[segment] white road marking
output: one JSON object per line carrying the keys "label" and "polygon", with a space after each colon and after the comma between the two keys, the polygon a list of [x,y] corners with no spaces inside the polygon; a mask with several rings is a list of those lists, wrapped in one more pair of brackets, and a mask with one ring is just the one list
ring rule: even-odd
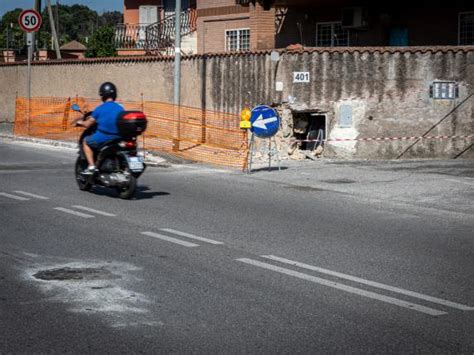
{"label": "white road marking", "polygon": [[204,242],[211,244],[218,245],[223,244],[225,243],[217,241],[210,239],[201,237],[191,234],[179,231],[172,229],[166,228],[164,228],[159,230],[177,235]]}
{"label": "white road marking", "polygon": [[70,214],[84,218],[95,218],[94,216],[86,214],[79,212],[64,208],[60,207],[59,207],[54,208],[54,209],[62,212]]}
{"label": "white road marking", "polygon": [[448,314],[442,311],[405,301],[391,297],[345,285],[324,279],[298,272],[288,269],[246,258],[238,259],[236,260],[238,261],[265,269],[277,272],[322,285],[369,298],[420,312],[433,316],[438,316]]}
{"label": "white road marking", "polygon": [[26,201],[31,199],[23,197],[22,197],[6,193],[2,192],[0,192],[0,196],[6,197],[12,199],[13,199],[21,201]]}
{"label": "white road marking", "polygon": [[454,179],[444,179],[447,181],[458,183],[465,184],[470,186],[474,186],[474,183],[467,182]]}
{"label": "white road marking", "polygon": [[306,264],[271,255],[262,255],[262,257],[272,260],[291,265],[325,274],[348,280],[374,287],[413,297],[445,306],[465,311],[470,311],[474,310],[474,307],[472,307],[461,304],[419,293],[372,281],[341,273]]}
{"label": "white road marking", "polygon": [[98,210],[83,206],[77,205],[76,205],[71,206],[71,207],[94,213],[105,216],[112,217],[116,217],[116,215],[114,214],[109,213]]}
{"label": "white road marking", "polygon": [[37,199],[48,200],[49,198],[44,196],[38,195],[23,191],[13,191],[16,193],[27,196],[32,197]]}
{"label": "white road marking", "polygon": [[141,232],[141,234],[148,236],[166,241],[177,244],[187,247],[199,247],[199,245],[185,241],[184,241],[174,238],[162,235],[157,233],[149,232]]}

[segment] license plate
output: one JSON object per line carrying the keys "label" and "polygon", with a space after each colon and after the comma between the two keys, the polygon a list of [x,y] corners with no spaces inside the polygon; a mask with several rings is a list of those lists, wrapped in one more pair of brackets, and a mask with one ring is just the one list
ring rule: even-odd
{"label": "license plate", "polygon": [[143,159],[142,157],[127,157],[128,162],[130,170],[134,172],[140,172],[144,170],[144,166]]}

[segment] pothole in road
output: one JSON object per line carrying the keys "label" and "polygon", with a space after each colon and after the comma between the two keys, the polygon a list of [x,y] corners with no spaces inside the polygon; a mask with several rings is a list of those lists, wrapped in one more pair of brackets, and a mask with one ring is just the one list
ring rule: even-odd
{"label": "pothole in road", "polygon": [[50,281],[66,281],[97,280],[107,280],[120,279],[121,277],[104,268],[77,268],[65,267],[63,268],[52,269],[46,270],[42,270],[34,274],[33,277],[41,280]]}
{"label": "pothole in road", "polygon": [[289,189],[293,189],[298,191],[311,192],[311,191],[316,192],[320,192],[325,190],[322,189],[309,186],[298,186],[294,185],[296,186],[286,186],[285,188]]}
{"label": "pothole in road", "polygon": [[342,179],[336,179],[322,180],[322,182],[324,182],[334,184],[351,184],[356,182],[356,181],[349,179],[344,178]]}

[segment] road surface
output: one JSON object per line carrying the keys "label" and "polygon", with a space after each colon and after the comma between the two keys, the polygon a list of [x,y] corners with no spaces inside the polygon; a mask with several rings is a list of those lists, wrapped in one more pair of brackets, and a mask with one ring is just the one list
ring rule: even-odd
{"label": "road surface", "polygon": [[[367,183],[381,175],[397,175],[375,163],[365,165],[362,176],[343,176],[352,169],[351,163],[334,163],[341,175],[335,180],[311,165],[270,172],[259,171],[249,175],[192,164],[148,169],[139,181],[140,188],[136,199],[126,202],[104,188],[90,193],[78,191],[72,174],[75,151],[1,141],[0,147],[0,353],[33,352],[121,353],[140,352],[256,353],[373,352],[474,352],[474,236],[472,164],[449,166],[418,162],[422,169],[412,169],[402,180],[390,179]],[[411,188],[427,177],[440,189],[435,196]],[[454,176],[443,174],[446,170],[460,173]]]}

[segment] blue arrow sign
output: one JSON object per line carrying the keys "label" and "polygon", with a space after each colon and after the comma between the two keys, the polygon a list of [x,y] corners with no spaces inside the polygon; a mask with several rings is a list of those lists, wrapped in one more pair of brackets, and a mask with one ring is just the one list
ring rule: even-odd
{"label": "blue arrow sign", "polygon": [[257,137],[262,138],[268,138],[274,136],[278,132],[280,125],[280,120],[278,115],[275,110],[268,106],[262,105],[256,107],[252,110],[251,115],[250,121],[252,126],[251,130]]}

